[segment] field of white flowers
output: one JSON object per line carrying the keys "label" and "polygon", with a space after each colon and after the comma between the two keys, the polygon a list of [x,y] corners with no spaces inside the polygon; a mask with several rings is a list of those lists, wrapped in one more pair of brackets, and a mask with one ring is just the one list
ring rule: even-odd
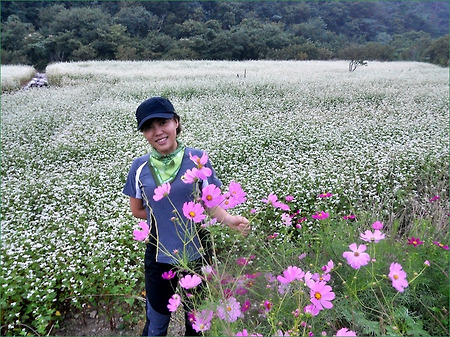
{"label": "field of white flowers", "polygon": [[[26,334],[31,328],[43,335],[73,305],[82,305],[94,297],[121,294],[132,297],[142,279],[142,246],[133,241],[131,233],[137,222],[130,214],[127,198],[121,192],[130,165],[134,158],[148,152],[149,148],[136,128],[134,113],[139,103],[151,96],[164,96],[171,100],[182,120],[183,131],[180,137],[187,145],[207,151],[222,182],[238,181],[249,196],[244,208],[262,208],[261,199],[272,193],[282,196],[293,195],[300,209],[313,213],[315,197],[320,193],[333,192],[333,205],[340,216],[363,211],[370,220],[383,220],[388,226],[399,220],[401,226],[408,226],[412,214],[431,214],[429,199],[437,195],[443,200],[448,200],[449,127],[449,74],[447,69],[428,64],[408,62],[391,63],[373,62],[350,73],[347,62],[291,61],[258,61],[236,62],[200,61],[159,61],[155,62],[89,62],[53,64],[46,69],[50,87],[2,94],[1,100],[2,176],[1,288],[2,334]],[[436,214],[431,225],[435,234],[446,240],[449,205],[445,202],[443,211]]]}
{"label": "field of white flowers", "polygon": [[18,65],[10,65],[6,66],[1,66],[1,93],[20,89],[26,82],[32,79],[36,72],[34,68],[30,66]]}

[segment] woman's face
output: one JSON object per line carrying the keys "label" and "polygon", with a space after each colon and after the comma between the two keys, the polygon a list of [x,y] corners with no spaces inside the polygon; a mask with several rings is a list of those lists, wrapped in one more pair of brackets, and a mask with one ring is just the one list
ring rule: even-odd
{"label": "woman's face", "polygon": [[144,136],[151,146],[162,155],[166,155],[172,153],[177,149],[178,145],[176,139],[177,134],[176,130],[179,123],[175,118],[167,119],[155,118],[143,125],[142,131]]}

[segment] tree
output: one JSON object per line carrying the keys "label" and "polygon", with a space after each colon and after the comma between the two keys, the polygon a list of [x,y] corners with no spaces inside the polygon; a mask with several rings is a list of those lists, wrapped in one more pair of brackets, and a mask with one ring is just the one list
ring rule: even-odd
{"label": "tree", "polygon": [[432,42],[431,46],[424,53],[426,58],[431,62],[438,65],[445,67],[449,67],[449,36],[448,34]]}
{"label": "tree", "polygon": [[365,57],[365,52],[363,46],[355,44],[351,44],[349,45],[344,47],[338,51],[338,56],[340,59],[347,60],[363,60]]}
{"label": "tree", "polygon": [[2,37],[1,41],[3,49],[13,51],[19,51],[23,49],[27,44],[27,37],[31,36],[35,31],[35,30],[32,24],[22,22],[18,16],[14,15],[10,15],[5,23],[1,26]]}
{"label": "tree", "polygon": [[92,60],[97,58],[98,54],[96,49],[90,45],[80,45],[77,49],[73,51],[72,56],[73,60],[76,61],[83,61]]}
{"label": "tree", "polygon": [[27,36],[26,39],[27,43],[24,49],[28,59],[32,66],[40,71],[44,70],[48,62],[48,49],[46,48],[45,39],[41,34],[36,32]]}
{"label": "tree", "polygon": [[128,32],[131,36],[145,37],[151,29],[155,29],[158,25],[159,20],[157,16],[147,11],[144,7],[140,6],[124,7],[114,16],[114,22],[122,25],[126,27]]}
{"label": "tree", "polygon": [[93,41],[97,38],[97,29],[101,29],[106,30],[112,18],[107,14],[103,13],[100,9],[96,8],[82,7],[80,8],[76,7],[69,9],[64,9],[54,13],[53,19],[47,22],[47,33],[50,35],[56,35],[62,32],[71,32],[75,38],[79,40],[81,43],[86,45]]}
{"label": "tree", "polygon": [[307,22],[297,25],[297,34],[307,39],[311,39],[313,41],[327,41],[327,25],[321,17],[311,18]]}
{"label": "tree", "polygon": [[364,51],[363,55],[364,55],[363,59],[371,60],[390,61],[394,60],[395,56],[394,55],[394,49],[392,46],[384,44],[374,42],[370,42],[363,46]]}
{"label": "tree", "polygon": [[421,31],[417,32],[412,31],[407,33],[394,35],[392,40],[390,44],[395,50],[396,58],[402,60],[409,60],[422,61],[424,60],[423,55],[426,49],[430,47],[431,43],[431,38],[429,34]]}
{"label": "tree", "polygon": [[116,24],[103,29],[97,29],[98,38],[97,38],[90,43],[96,49],[98,54],[98,58],[102,59],[113,60],[116,58],[116,54],[119,46],[122,45],[126,45],[129,40],[128,39],[125,33],[127,28],[120,24]]}

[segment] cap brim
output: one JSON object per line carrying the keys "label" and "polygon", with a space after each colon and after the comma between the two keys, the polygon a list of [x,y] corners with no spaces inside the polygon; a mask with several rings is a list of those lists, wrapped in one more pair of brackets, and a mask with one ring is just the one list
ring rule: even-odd
{"label": "cap brim", "polygon": [[146,122],[151,119],[158,118],[160,118],[169,119],[174,117],[174,113],[155,113],[151,115],[144,118],[138,125],[137,129],[140,131],[145,122]]}

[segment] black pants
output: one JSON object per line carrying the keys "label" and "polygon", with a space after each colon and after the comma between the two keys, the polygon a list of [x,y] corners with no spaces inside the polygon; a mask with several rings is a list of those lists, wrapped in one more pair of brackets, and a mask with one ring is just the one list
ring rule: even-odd
{"label": "black pants", "polygon": [[[167,307],[169,300],[175,292],[178,282],[178,277],[168,280],[162,278],[163,273],[174,269],[173,265],[161,263],[146,259],[145,264],[145,282],[147,298],[146,305],[146,322],[142,336],[163,336],[167,335],[167,330],[171,314]],[[197,336],[201,335],[194,330],[188,316],[189,313],[192,309],[188,303],[184,303],[185,315],[185,336]],[[197,260],[193,266],[195,271],[199,271],[201,267],[201,261]],[[201,289],[196,289],[196,293],[201,292]]]}

